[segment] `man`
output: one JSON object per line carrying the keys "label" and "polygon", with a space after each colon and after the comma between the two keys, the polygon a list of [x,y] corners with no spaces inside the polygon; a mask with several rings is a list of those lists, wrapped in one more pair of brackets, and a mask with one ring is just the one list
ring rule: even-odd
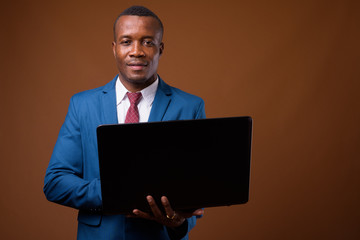
{"label": "man", "polygon": [[[152,12],[144,7],[134,6],[122,12],[114,23],[114,40],[112,46],[119,74],[110,82],[102,87],[76,94],[71,99],[67,116],[59,134],[45,177],[44,192],[48,200],[64,205],[79,209],[78,220],[78,239],[107,239],[128,239],[132,240],[143,239],[188,239],[188,232],[194,227],[197,217],[203,215],[203,209],[188,213],[174,212],[166,196],[161,197],[161,202],[157,204],[151,196],[146,197],[152,211],[151,215],[134,208],[132,216],[116,215],[101,215],[102,202],[97,148],[96,127],[102,124],[161,121],[205,118],[204,104],[203,100],[166,84],[157,74],[158,63],[164,49],[164,45],[162,41],[163,26],[159,18]],[[151,140],[151,136],[140,136],[145,140],[140,140],[138,144],[141,151],[141,145]],[[162,205],[165,210],[164,215],[160,210],[158,204]],[[119,150],[119,161],[129,161],[122,158]],[[118,136],[124,138],[127,136]]]}

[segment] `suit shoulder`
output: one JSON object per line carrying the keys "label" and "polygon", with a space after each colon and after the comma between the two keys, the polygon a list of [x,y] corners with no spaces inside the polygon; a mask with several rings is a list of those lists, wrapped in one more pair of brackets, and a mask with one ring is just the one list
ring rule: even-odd
{"label": "suit shoulder", "polygon": [[115,77],[114,79],[105,85],[93,89],[87,90],[77,93],[72,96],[72,100],[77,102],[77,101],[81,102],[85,101],[89,102],[90,101],[96,101],[98,98],[98,96],[105,92],[114,91],[115,87]]}
{"label": "suit shoulder", "polygon": [[193,119],[197,119],[206,118],[205,111],[205,104],[203,99],[197,96],[186,92],[177,88],[169,86],[169,91],[166,92],[171,95],[172,101],[168,111],[169,115],[167,116],[167,120]]}
{"label": "suit shoulder", "polygon": [[94,89],[87,90],[80,92],[77,93],[72,96],[72,99],[79,100],[83,99],[92,98],[97,95],[103,91],[104,86],[99,87]]}
{"label": "suit shoulder", "polygon": [[203,99],[197,96],[186,92],[177,88],[170,86],[168,87],[170,87],[174,97],[175,98],[182,101],[187,102],[196,103],[200,103],[204,102]]}

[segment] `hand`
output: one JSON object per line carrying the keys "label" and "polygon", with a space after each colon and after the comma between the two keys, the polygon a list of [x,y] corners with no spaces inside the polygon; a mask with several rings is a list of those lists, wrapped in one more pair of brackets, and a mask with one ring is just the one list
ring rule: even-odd
{"label": "hand", "polygon": [[152,212],[152,215],[148,213],[143,212],[137,209],[134,209],[133,212],[134,216],[137,217],[155,221],[159,223],[168,227],[172,227],[173,228],[178,227],[183,224],[186,219],[192,216],[199,216],[203,214],[205,210],[201,209],[198,209],[192,212],[175,212],[171,207],[169,200],[164,196],[161,197],[161,202],[165,210],[165,214],[162,213],[156,203],[152,196],[151,197],[150,195],[146,197]]}

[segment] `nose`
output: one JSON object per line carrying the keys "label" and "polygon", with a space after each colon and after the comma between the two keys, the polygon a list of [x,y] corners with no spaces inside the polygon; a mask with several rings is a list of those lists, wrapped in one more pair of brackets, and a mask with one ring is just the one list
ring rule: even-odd
{"label": "nose", "polygon": [[141,57],[145,56],[145,54],[142,48],[142,47],[141,43],[137,42],[134,42],[134,44],[132,46],[130,53],[129,52],[130,57]]}

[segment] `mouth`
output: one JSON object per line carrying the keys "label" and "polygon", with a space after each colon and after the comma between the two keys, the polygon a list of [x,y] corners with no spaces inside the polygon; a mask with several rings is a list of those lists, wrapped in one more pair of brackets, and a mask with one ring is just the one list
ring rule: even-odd
{"label": "mouth", "polygon": [[136,70],[142,70],[146,67],[147,67],[148,64],[145,62],[130,62],[126,64],[128,65],[127,66],[131,68],[129,69]]}

